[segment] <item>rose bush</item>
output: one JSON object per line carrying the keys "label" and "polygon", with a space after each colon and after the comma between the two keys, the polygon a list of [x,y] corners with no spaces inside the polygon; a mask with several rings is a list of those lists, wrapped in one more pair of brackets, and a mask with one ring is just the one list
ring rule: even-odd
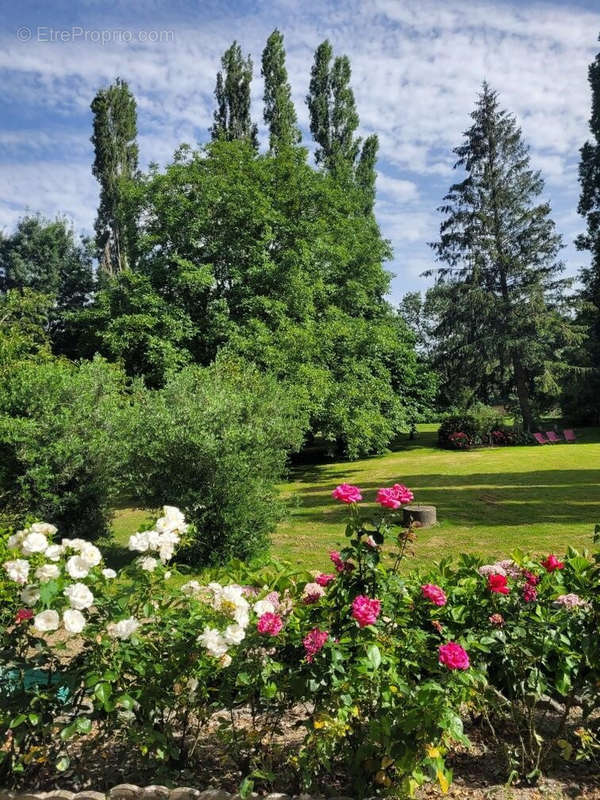
{"label": "rose bush", "polygon": [[[274,563],[255,570],[238,561],[200,578],[184,578],[171,562],[177,547],[194,534],[177,508],[166,507],[154,527],[130,537],[131,564],[118,572],[106,566],[99,548],[82,539],[59,539],[55,527],[37,522],[5,539],[3,545],[0,590],[11,611],[2,631],[0,662],[0,778],[4,784],[50,782],[79,769],[87,754],[111,742],[120,743],[151,764],[192,769],[199,743],[214,736],[246,787],[321,789],[334,777],[356,795],[412,793],[425,780],[435,780],[444,791],[452,778],[443,756],[456,743],[468,744],[462,727],[465,714],[484,721],[505,752],[509,770],[535,780],[553,752],[583,758],[597,737],[590,720],[598,705],[597,560],[570,550],[566,555],[532,559],[521,553],[490,565],[465,555],[455,565],[445,560],[422,573],[399,569],[415,543],[416,531],[402,527],[400,510],[413,494],[400,483],[377,491],[380,511],[364,514],[361,489],[344,483],[333,496],[348,507],[347,546],[331,553],[332,573],[292,573]],[[298,714],[306,734],[294,753],[282,755],[282,720]],[[571,725],[576,710],[579,728]]]}

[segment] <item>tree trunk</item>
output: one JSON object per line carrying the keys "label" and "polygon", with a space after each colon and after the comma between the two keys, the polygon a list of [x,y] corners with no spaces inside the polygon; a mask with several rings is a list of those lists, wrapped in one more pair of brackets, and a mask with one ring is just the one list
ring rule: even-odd
{"label": "tree trunk", "polygon": [[527,383],[527,378],[520,359],[517,353],[513,351],[513,361],[515,384],[525,430],[530,432],[534,426],[534,422],[530,404],[529,391]]}
{"label": "tree trunk", "polygon": [[403,525],[409,527],[412,523],[416,527],[420,527],[427,528],[437,523],[436,507],[429,505],[408,505],[403,508]]}

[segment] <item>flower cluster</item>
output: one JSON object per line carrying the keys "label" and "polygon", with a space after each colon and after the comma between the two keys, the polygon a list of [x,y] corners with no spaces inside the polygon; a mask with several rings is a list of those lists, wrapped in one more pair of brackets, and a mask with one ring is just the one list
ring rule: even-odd
{"label": "flower cluster", "polygon": [[[186,532],[188,527],[183,514],[178,508],[171,506],[163,506],[163,517],[158,519],[153,530],[144,531],[131,536],[128,544],[129,550],[142,553],[156,552],[163,564],[172,559],[176,547],[180,541],[180,536]],[[152,571],[159,565],[159,560],[151,556],[145,556],[139,560],[141,568],[146,571]]]}
{"label": "flower cluster", "polygon": [[[412,491],[402,484],[395,484],[391,487],[385,488],[381,488],[377,491],[376,502],[382,506],[389,509],[396,510],[415,499]],[[339,485],[333,490],[332,495],[334,498],[346,504],[353,504],[362,501],[362,497],[361,490],[356,486],[344,483]]]}
{"label": "flower cluster", "polygon": [[[94,594],[85,581],[89,579],[91,583],[112,580],[118,576],[114,569],[103,567],[103,556],[98,547],[83,538],[62,538],[59,544],[51,540],[58,532],[55,526],[45,522],[36,522],[29,527],[14,534],[7,541],[8,549],[15,551],[16,557],[4,562],[3,567],[8,579],[21,586],[20,599],[25,606],[17,612],[15,621],[20,624],[32,621],[32,628],[38,634],[43,635],[60,630],[72,635],[80,634],[85,628],[95,603]],[[164,506],[163,515],[157,522],[154,530],[131,536],[129,549],[141,551],[156,550],[162,562],[171,559],[180,534],[187,529],[183,515],[176,507]],[[139,622],[133,618],[108,623],[106,631],[112,638],[127,639],[139,628]],[[147,556],[138,563],[143,570],[154,569],[158,561]],[[34,612],[35,607],[42,602],[42,587],[49,583],[43,593],[47,604],[50,597],[52,606]]]}

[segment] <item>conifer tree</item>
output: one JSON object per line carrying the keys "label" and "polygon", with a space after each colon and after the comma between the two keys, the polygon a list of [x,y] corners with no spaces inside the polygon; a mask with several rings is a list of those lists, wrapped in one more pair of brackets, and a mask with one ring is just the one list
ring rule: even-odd
{"label": "conifer tree", "polygon": [[285,64],[285,54],[283,36],[276,28],[269,37],[262,55],[262,75],[264,79],[264,120],[269,128],[269,147],[271,152],[275,153],[280,149],[298,144],[301,140],[301,134],[297,124],[297,117],[291,97],[291,89]]}
{"label": "conifer tree", "polygon": [[100,184],[100,201],[95,225],[97,253],[101,268],[111,275],[128,268],[128,241],[126,217],[123,200],[123,188],[126,181],[136,177],[138,165],[136,102],[126,82],[117,77],[115,83],[97,93],[90,107],[94,116],[91,141],[94,147],[95,155],[92,171]]}
{"label": "conifer tree", "polygon": [[217,73],[215,93],[217,107],[214,113],[214,123],[210,130],[213,140],[223,139],[228,141],[237,140],[248,140],[254,148],[258,150],[257,128],[256,124],[252,122],[250,114],[251,96],[251,86],[253,66],[250,56],[244,59],[240,46],[235,40],[230,47],[224,53],[221,60],[222,70]]}
{"label": "conifer tree", "polygon": [[589,67],[588,78],[592,95],[592,106],[589,124],[591,139],[585,142],[580,152],[579,179],[581,189],[578,211],[586,220],[586,232],[577,238],[576,243],[579,250],[588,251],[591,256],[590,266],[582,270],[580,276],[583,287],[581,294],[582,306],[578,321],[584,325],[588,334],[586,345],[576,356],[580,366],[584,368],[585,374],[567,389],[572,398],[570,403],[576,416],[587,421],[597,422],[600,418],[600,333],[600,52]]}
{"label": "conifer tree", "polygon": [[437,272],[437,282],[448,300],[439,304],[438,337],[443,342],[458,379],[468,373],[480,395],[486,393],[486,383],[504,384],[504,399],[509,399],[509,391],[515,391],[524,425],[529,431],[534,423],[536,392],[550,389],[562,367],[556,345],[561,335],[567,336],[566,323],[555,310],[566,282],[557,278],[564,266],[557,260],[562,244],[550,215],[550,205],[539,200],[544,185],[540,173],[531,168],[528,150],[513,116],[499,107],[497,95],[485,82],[472,116],[474,124],[464,133],[464,142],[454,151],[458,158],[455,166],[464,170],[464,179],[452,185],[440,210],[443,214],[439,240],[432,245],[438,260],[445,264]]}

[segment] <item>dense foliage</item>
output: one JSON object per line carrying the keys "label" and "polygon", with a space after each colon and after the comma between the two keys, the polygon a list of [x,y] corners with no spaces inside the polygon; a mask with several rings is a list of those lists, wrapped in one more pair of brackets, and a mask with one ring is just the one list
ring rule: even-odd
{"label": "dense foliage", "polygon": [[[421,783],[433,779],[446,792],[452,776],[443,758],[455,742],[468,746],[460,713],[483,717],[504,753],[507,774],[534,783],[554,756],[586,758],[598,741],[597,718],[600,657],[595,631],[598,617],[598,559],[570,550],[561,560],[552,554],[540,561],[521,553],[490,565],[466,555],[455,566],[446,559],[423,573],[399,573],[398,566],[418,540],[418,531],[401,527],[398,513],[413,494],[400,484],[376,492],[382,511],[367,518],[360,512],[361,489],[342,483],[332,494],[349,508],[346,548],[331,553],[332,573],[312,575],[266,566],[255,572],[236,561],[224,572],[182,584],[170,562],[178,545],[194,534],[177,508],[167,507],[153,529],[132,535],[128,547],[138,557],[118,574],[105,566],[100,550],[83,539],[54,540],[56,528],[39,522],[5,540],[0,590],[17,613],[0,634],[2,654],[0,726],[5,744],[0,750],[0,770],[4,783],[46,781],[59,775],[71,780],[89,766],[91,752],[123,741],[152,767],[198,769],[196,745],[211,735],[221,743],[223,768],[233,766],[242,791],[261,788],[322,790],[335,775],[357,796],[412,794]],[[292,710],[306,734],[293,755],[285,760],[276,740]]]}
{"label": "dense foliage", "polygon": [[440,447],[451,449],[469,449],[475,446],[513,444],[520,442],[522,438],[514,431],[505,428],[503,416],[497,410],[479,403],[472,406],[468,411],[452,412],[445,416],[438,431],[438,443]]}
{"label": "dense foliage", "polygon": [[183,557],[197,565],[220,563],[232,557],[249,558],[265,550],[282,510],[276,491],[276,483],[282,478],[288,452],[299,449],[306,424],[302,401],[274,379],[240,363],[221,359],[209,368],[190,367],[173,376],[163,389],[150,392],[139,386],[134,390],[126,440],[131,452],[128,473],[132,492],[145,507],[158,507],[166,496],[173,498],[194,524],[195,536],[189,539]]}
{"label": "dense foliage", "polygon": [[79,366],[63,359],[14,362],[5,370],[0,388],[0,493],[3,516],[13,518],[30,513],[54,521],[68,534],[94,536],[106,532],[111,506],[122,483],[122,474],[125,463],[120,420],[124,405],[124,375],[120,369],[98,358]]}
{"label": "dense foliage", "polygon": [[490,389],[498,391],[505,403],[512,394],[520,417],[527,431],[532,429],[536,415],[546,409],[547,395],[558,397],[558,380],[566,367],[560,348],[573,339],[567,320],[560,312],[561,293],[567,283],[558,277],[564,266],[557,259],[562,244],[550,215],[550,204],[539,201],[544,187],[540,173],[531,168],[528,150],[515,119],[499,106],[497,95],[485,82],[463,142],[455,151],[463,175],[444,198],[439,240],[432,245],[442,266],[437,272],[437,285],[430,299],[435,316],[436,362],[442,364],[453,386],[467,388],[475,398],[489,400]]}

